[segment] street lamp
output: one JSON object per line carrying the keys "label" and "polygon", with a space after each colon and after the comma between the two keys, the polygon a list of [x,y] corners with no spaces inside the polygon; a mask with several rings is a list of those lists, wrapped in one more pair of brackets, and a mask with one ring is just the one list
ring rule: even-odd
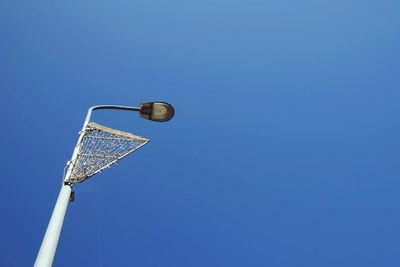
{"label": "street lamp", "polygon": [[71,159],[67,164],[68,168],[63,180],[62,186],[39,251],[34,266],[37,267],[48,267],[52,266],[65,215],[67,210],[68,202],[73,200],[72,186],[76,183],[80,183],[110,166],[147,143],[148,139],[137,136],[124,132],[105,127],[95,123],[90,122],[92,113],[96,110],[104,109],[134,111],[138,112],[142,118],[154,121],[161,122],[169,121],[174,115],[174,108],[169,104],[165,102],[145,102],[136,107],[112,105],[100,105],[89,108],[81,131]]}

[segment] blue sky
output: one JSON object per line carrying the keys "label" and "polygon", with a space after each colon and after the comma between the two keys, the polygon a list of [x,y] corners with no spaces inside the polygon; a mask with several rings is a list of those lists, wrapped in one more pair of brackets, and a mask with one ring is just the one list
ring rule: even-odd
{"label": "blue sky", "polygon": [[58,193],[63,167],[70,157],[88,106],[100,104],[135,105],[142,101],[163,100],[173,103],[177,113],[173,121],[163,124],[145,121],[128,112],[99,111],[93,118],[97,123],[150,138],[151,143],[110,169],[75,187],[76,201],[69,206],[55,262],[55,266],[304,266],[399,266],[400,215],[399,176],[400,18],[398,1],[290,1],[229,1],[225,0],[205,1],[13,1],[3,0],[0,4],[0,99],[2,190],[0,205],[2,216],[0,223],[0,266],[30,266],[34,261]]}

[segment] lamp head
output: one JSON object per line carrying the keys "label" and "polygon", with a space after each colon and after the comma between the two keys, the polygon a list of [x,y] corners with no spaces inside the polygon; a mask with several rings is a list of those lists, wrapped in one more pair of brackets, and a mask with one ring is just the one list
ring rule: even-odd
{"label": "lamp head", "polygon": [[175,112],[173,106],[165,102],[144,102],[139,105],[140,109],[139,113],[142,118],[150,120],[159,122],[163,122],[168,121],[173,118]]}

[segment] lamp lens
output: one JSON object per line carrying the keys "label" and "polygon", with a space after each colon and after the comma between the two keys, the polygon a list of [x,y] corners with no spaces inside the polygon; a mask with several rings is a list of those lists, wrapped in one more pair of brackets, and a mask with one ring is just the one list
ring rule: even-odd
{"label": "lamp lens", "polygon": [[145,102],[147,103],[143,103],[139,106],[141,107],[140,114],[143,118],[155,121],[157,121],[161,122],[171,120],[174,115],[174,109],[170,104],[163,102]]}

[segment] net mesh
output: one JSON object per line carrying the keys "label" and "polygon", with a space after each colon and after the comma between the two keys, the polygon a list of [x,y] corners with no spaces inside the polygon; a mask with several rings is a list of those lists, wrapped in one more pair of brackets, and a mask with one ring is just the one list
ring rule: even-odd
{"label": "net mesh", "polygon": [[149,140],[132,134],[105,127],[95,123],[91,122],[87,126],[83,134],[81,141],[77,146],[78,151],[76,159],[68,164],[72,164],[72,171],[67,181],[71,183],[80,183],[97,173],[110,166],[139,148],[149,142]]}

